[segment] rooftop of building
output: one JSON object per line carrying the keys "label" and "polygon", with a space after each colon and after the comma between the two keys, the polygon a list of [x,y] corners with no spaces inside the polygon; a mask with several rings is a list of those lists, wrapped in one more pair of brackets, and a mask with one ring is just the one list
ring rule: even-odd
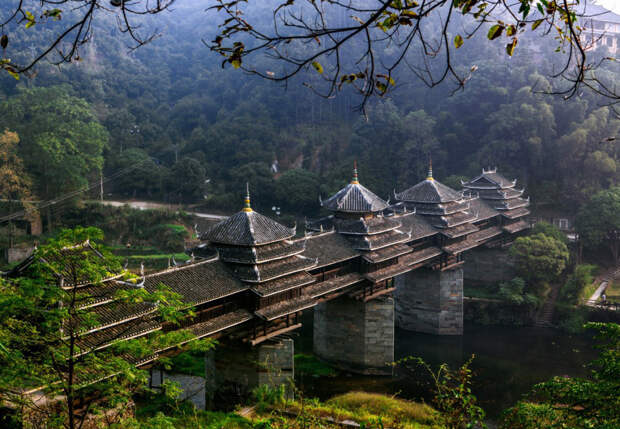
{"label": "rooftop of building", "polygon": [[358,177],[357,166],[354,166],[353,178],[350,183],[326,200],[321,202],[321,206],[333,212],[354,213],[378,213],[389,207],[388,203],[379,197],[367,188],[360,184]]}

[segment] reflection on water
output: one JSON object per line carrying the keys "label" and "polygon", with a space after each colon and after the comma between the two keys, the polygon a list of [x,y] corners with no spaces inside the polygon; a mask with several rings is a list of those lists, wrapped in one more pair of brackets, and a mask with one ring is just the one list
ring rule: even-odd
{"label": "reflection on water", "polygon": [[[478,397],[481,405],[490,417],[497,417],[502,410],[515,403],[537,383],[556,375],[583,376],[589,372],[583,365],[596,357],[590,337],[569,335],[555,330],[542,328],[496,327],[466,325],[463,336],[438,336],[397,330],[395,354],[396,360],[408,356],[419,356],[435,366],[444,361],[454,368],[465,362],[473,354],[477,355],[471,368],[475,371],[474,392]],[[397,371],[394,377],[377,377],[342,374],[335,378],[303,380],[303,390],[310,396],[316,396],[322,399],[352,390],[362,390],[394,394],[410,399],[428,398],[428,388],[423,382],[422,372]],[[312,320],[310,316],[305,322],[300,338],[296,342],[297,350],[301,352],[312,351]]]}

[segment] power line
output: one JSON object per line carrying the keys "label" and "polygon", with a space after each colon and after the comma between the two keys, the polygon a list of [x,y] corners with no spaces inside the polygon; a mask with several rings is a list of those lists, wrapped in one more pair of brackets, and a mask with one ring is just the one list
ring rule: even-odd
{"label": "power line", "polygon": [[27,214],[58,204],[61,204],[82,193],[87,192],[95,188],[99,187],[104,183],[112,181],[129,173],[145,162],[150,161],[150,157],[135,164],[120,170],[100,180],[95,181],[94,183],[80,189],[72,191],[53,199],[45,201],[41,201],[38,207],[19,211],[0,218],[0,223],[4,223],[15,219],[23,217]]}

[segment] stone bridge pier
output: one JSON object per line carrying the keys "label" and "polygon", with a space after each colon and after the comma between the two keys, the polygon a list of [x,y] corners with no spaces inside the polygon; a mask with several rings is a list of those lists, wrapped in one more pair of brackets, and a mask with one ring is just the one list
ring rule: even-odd
{"label": "stone bridge pier", "polygon": [[390,296],[365,302],[343,296],[332,300],[318,304],[314,309],[314,336],[313,341],[314,353],[319,357],[341,368],[354,372],[366,374],[388,375],[392,373],[392,367],[388,365],[394,361],[394,301]]}
{"label": "stone bridge pier", "polygon": [[289,338],[275,338],[254,347],[245,344],[231,343],[221,343],[213,350],[206,353],[204,360],[204,377],[193,376],[184,374],[178,374],[155,368],[150,370],[149,388],[160,389],[166,380],[177,383],[181,391],[179,399],[189,400],[199,409],[211,409],[217,402],[220,407],[223,401],[244,399],[256,387],[263,385],[274,387],[285,386],[285,395],[292,399],[294,391],[294,341]]}
{"label": "stone bridge pier", "polygon": [[395,316],[396,326],[405,330],[442,335],[462,335],[463,331],[463,269],[460,267],[443,271],[434,271],[425,267],[399,276],[395,279],[396,289],[394,294],[395,304]]}
{"label": "stone bridge pier", "polygon": [[207,354],[205,360],[205,373],[207,384],[207,403],[212,402],[214,397],[236,397],[243,398],[255,388],[261,385],[266,385],[273,387],[285,386],[285,395],[292,399],[294,391],[294,339],[283,337],[277,337],[253,347],[245,344],[220,343],[215,350]]}

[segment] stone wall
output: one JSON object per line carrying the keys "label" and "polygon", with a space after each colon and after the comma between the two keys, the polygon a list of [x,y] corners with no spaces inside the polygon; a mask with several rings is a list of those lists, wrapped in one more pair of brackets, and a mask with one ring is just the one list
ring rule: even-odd
{"label": "stone wall", "polygon": [[16,262],[20,262],[29,257],[34,251],[34,247],[31,246],[27,247],[17,247],[7,248],[5,251],[5,258],[7,263],[11,264]]}
{"label": "stone wall", "polygon": [[387,366],[394,360],[394,300],[390,297],[374,300],[366,303],[346,297],[341,297],[334,300],[318,304],[314,309],[314,351],[316,355],[336,365],[341,368],[355,372],[369,374],[391,374],[391,367]]}
{"label": "stone wall", "polygon": [[205,378],[183,374],[170,373],[159,369],[153,369],[151,372],[150,387],[156,389],[161,388],[162,383],[168,381],[173,382],[178,384],[182,391],[179,397],[180,400],[188,400],[192,402],[196,408],[205,410],[206,404],[206,385]]}
{"label": "stone wall", "polygon": [[395,322],[397,327],[410,331],[431,333],[441,335],[461,335],[463,331],[463,270],[459,268],[445,271],[433,271],[429,269],[423,268],[396,277],[395,306]]}
{"label": "stone wall", "polygon": [[481,247],[467,251],[464,256],[465,261],[464,270],[465,288],[467,288],[467,284],[472,284],[495,285],[501,282],[508,281],[515,277],[515,270],[514,263],[509,254],[509,249],[494,248],[492,249]]}
{"label": "stone wall", "polygon": [[245,399],[256,386],[267,385],[274,387],[284,385],[286,389],[287,396],[293,397],[294,361],[294,341],[289,338],[279,338],[270,340],[254,347],[244,344],[223,343],[219,345],[216,350],[206,355],[205,368],[208,388],[207,397],[208,402],[224,398]]}

